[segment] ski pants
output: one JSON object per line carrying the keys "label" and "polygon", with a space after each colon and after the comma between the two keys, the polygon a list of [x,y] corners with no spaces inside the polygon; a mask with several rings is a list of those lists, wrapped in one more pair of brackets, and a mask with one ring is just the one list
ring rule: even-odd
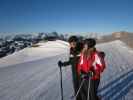
{"label": "ski pants", "polygon": [[[76,74],[78,73],[73,73],[72,77],[73,75],[73,84],[74,92],[74,96],[76,94],[79,88],[80,84],[79,81],[80,83],[78,75]],[[77,100],[82,100],[81,97],[80,93],[79,93],[76,99]]]}
{"label": "ski pants", "polygon": [[[100,82],[100,78],[99,80],[91,80],[90,84],[90,88],[89,95],[89,97],[90,95],[89,100],[99,100],[98,95],[97,97],[98,87]],[[80,94],[81,94],[82,100],[87,100],[88,92],[88,88],[89,80],[85,80],[81,89]],[[81,84],[82,79],[80,82]]]}

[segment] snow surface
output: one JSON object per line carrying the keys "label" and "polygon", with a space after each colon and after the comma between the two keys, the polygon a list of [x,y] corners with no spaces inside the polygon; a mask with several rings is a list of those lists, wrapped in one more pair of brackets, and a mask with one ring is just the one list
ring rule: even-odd
{"label": "snow surface", "polygon": [[[62,41],[56,40],[58,41],[54,41],[43,43],[39,43],[40,47],[32,48],[27,48],[21,51],[15,53],[4,58],[0,59],[0,100],[61,100],[60,91],[60,78],[59,69],[57,65],[58,60],[68,60],[68,56],[69,50],[68,43]],[[106,55],[107,67],[103,74],[102,75],[101,83],[99,89],[99,95],[101,95],[102,99],[105,100],[133,100],[133,53],[131,49],[127,47],[124,43],[118,40],[119,41],[115,41],[97,45],[98,50],[102,50],[105,51]],[[70,66],[68,67],[63,68],[63,80],[64,96],[64,100],[70,100],[70,97],[73,95],[73,91],[71,75],[71,70]]]}
{"label": "snow surface", "polygon": [[16,64],[18,64],[31,61],[40,59],[50,57],[61,54],[67,52],[68,52],[68,43],[67,43],[63,41],[58,40],[55,42],[51,41],[44,43],[38,43],[39,47],[34,47],[26,48],[20,51],[16,52],[11,55],[8,56],[1,59],[0,60],[0,67],[10,66]]}

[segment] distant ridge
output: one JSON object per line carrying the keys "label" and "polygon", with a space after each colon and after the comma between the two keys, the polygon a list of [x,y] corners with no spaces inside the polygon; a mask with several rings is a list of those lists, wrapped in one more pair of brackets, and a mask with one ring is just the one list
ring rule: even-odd
{"label": "distant ridge", "polygon": [[111,34],[110,35],[102,36],[102,38],[97,40],[98,43],[108,42],[116,40],[120,40],[127,44],[129,46],[133,48],[133,33],[131,32],[122,31],[120,32],[114,32]]}

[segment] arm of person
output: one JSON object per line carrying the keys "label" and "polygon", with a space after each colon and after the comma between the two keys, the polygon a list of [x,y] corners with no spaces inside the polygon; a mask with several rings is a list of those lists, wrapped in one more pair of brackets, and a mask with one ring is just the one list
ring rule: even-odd
{"label": "arm of person", "polygon": [[96,54],[95,55],[93,64],[93,68],[94,76],[95,78],[99,78],[102,71],[101,72],[102,68],[101,70],[102,66],[102,63],[99,56]]}
{"label": "arm of person", "polygon": [[63,64],[64,67],[71,65],[71,63],[70,58],[68,61],[64,61]]}
{"label": "arm of person", "polygon": [[63,66],[65,67],[71,65],[73,61],[74,57],[73,55],[70,55],[69,60],[67,61],[62,62]]}
{"label": "arm of person", "polygon": [[78,63],[78,64],[77,68],[78,66],[77,70],[79,76],[81,74],[81,70],[83,63],[83,55],[80,54],[79,62]]}

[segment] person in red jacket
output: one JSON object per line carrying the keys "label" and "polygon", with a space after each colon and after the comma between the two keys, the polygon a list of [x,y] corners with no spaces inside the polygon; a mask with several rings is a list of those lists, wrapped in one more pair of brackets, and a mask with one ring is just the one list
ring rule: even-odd
{"label": "person in red jacket", "polygon": [[[98,95],[97,97],[97,92],[100,81],[100,77],[102,70],[103,72],[103,67],[105,67],[105,64],[103,64],[98,51],[97,51],[95,47],[96,43],[95,39],[89,38],[90,39],[86,39],[84,43],[84,47],[82,52],[81,53],[80,59],[78,67],[78,72],[80,75],[81,76],[87,76],[91,71],[93,74],[93,76],[91,77],[89,93],[90,93],[89,96],[89,100],[99,100]],[[87,100],[88,92],[88,85],[89,81],[88,80],[89,76],[87,77],[82,77],[81,81],[83,79],[85,79],[83,86],[81,89],[80,94],[81,92],[82,98],[83,100]]]}

